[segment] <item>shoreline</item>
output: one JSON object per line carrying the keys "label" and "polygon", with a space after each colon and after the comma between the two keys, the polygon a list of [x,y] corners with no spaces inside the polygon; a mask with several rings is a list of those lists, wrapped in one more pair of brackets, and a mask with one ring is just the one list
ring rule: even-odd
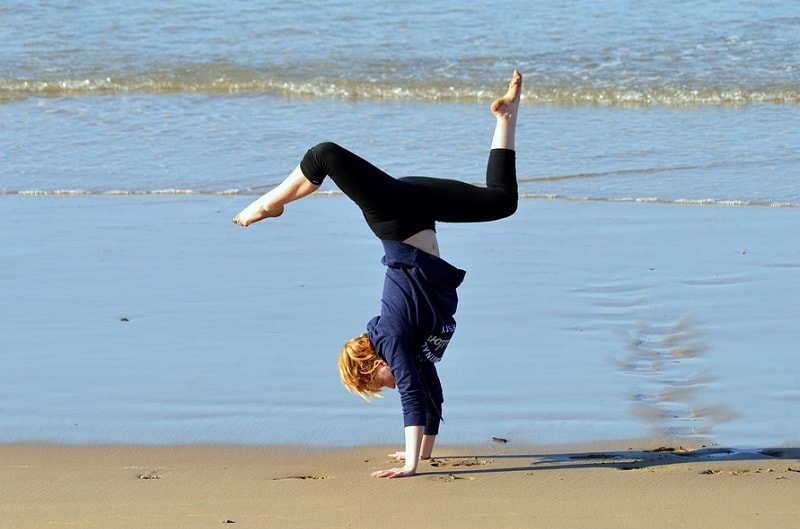
{"label": "shoreline", "polygon": [[714,447],[693,449],[661,445],[656,439],[542,447],[495,443],[489,446],[443,446],[429,462],[421,462],[419,475],[390,481],[371,478],[370,471],[392,464],[387,455],[397,447],[374,445],[345,448],[292,447],[279,445],[104,445],[0,444],[3,479],[0,488],[0,514],[7,528],[23,529],[57,525],[109,529],[131,527],[199,528],[233,524],[237,527],[367,527],[391,520],[394,527],[478,528],[493,525],[508,527],[652,527],[697,526],[729,529],[754,525],[793,528],[800,510],[795,500],[800,492],[800,447],[753,451],[731,451]]}

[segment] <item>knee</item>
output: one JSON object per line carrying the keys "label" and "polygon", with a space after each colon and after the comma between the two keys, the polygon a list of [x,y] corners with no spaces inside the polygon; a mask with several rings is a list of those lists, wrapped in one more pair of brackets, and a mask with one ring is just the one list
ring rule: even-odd
{"label": "knee", "polygon": [[344,149],[334,142],[326,141],[317,144],[309,150],[318,160],[323,161],[333,156],[334,157]]}
{"label": "knee", "polygon": [[321,185],[326,176],[329,174],[330,160],[334,159],[342,148],[338,145],[332,142],[322,142],[308,149],[300,164],[301,172],[305,175],[308,180],[317,185]]}
{"label": "knee", "polygon": [[518,205],[518,196],[515,192],[514,194],[508,193],[510,194],[504,194],[498,204],[498,212],[499,218],[504,218],[508,217],[512,215],[517,211]]}

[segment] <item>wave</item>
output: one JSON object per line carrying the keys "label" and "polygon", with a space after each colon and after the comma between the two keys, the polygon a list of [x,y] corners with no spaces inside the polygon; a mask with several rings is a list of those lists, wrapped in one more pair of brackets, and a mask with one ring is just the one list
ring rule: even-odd
{"label": "wave", "polygon": [[[781,208],[800,208],[800,203],[704,198],[706,199],[685,198],[667,199],[655,197],[623,197],[581,196],[553,193],[532,193],[522,191],[519,199],[557,201],[656,204],[690,206],[758,207]],[[256,189],[231,189],[216,191],[188,189],[118,190],[101,191],[77,189],[66,189],[46,190],[40,189],[18,190],[0,190],[0,196],[51,197],[70,197],[93,196],[118,197],[143,196],[259,196],[267,186],[260,186]],[[344,196],[340,190],[323,190],[316,193],[317,195],[334,196]],[[545,180],[546,178],[529,179],[529,181]]]}
{"label": "wave", "polygon": [[543,176],[524,178],[518,178],[519,184],[541,182],[551,182],[565,180],[581,179],[581,180],[611,176],[638,175],[650,175],[660,173],[680,172],[688,170],[697,169],[697,166],[687,165],[677,165],[679,166],[662,167],[619,169],[604,171],[600,171]]}
{"label": "wave", "polygon": [[[261,76],[254,72],[227,72],[211,70],[168,71],[128,78],[117,77],[31,79],[0,79],[0,104],[35,97],[66,97],[109,96],[134,93],[153,95],[178,94],[182,93],[216,95],[259,94],[290,98],[371,100],[405,100],[431,102],[485,101],[496,96],[496,86],[480,86],[467,83],[384,81],[345,79],[335,77],[306,80]],[[539,85],[528,83],[523,95],[523,103],[541,105],[671,106],[738,105],[757,103],[778,104],[800,104],[800,87],[787,85],[710,87],[694,86],[663,86],[657,85],[636,87],[612,86]]]}
{"label": "wave", "polygon": [[655,197],[596,197],[549,194],[522,193],[519,198],[591,202],[628,203],[679,205],[745,207],[794,208],[800,207],[800,204],[788,202],[774,202],[741,200],[719,199],[662,199]]}

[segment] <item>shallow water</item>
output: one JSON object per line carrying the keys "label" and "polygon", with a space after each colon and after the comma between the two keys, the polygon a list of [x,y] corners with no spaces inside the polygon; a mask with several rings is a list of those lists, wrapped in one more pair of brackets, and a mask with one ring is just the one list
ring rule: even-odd
{"label": "shallow water", "polygon": [[[132,95],[121,102],[118,98],[31,101],[3,107],[5,127],[0,127],[0,142],[5,148],[0,155],[0,192],[7,194],[90,194],[174,193],[255,194],[280,181],[296,165],[307,148],[322,140],[338,141],[395,175],[424,174],[481,182],[493,123],[485,104],[454,103],[303,101],[255,97],[176,96],[153,98]],[[757,105],[744,108],[607,108],[523,107],[517,138],[518,163],[521,192],[533,197],[600,200],[620,200],[797,206],[800,202],[800,159],[794,146],[800,143],[800,106]]]}
{"label": "shallow water", "polygon": [[478,181],[493,123],[485,107],[503,89],[513,67],[526,77],[518,144],[523,191],[539,197],[719,202],[800,205],[799,111],[800,35],[796,30],[800,9],[794,2],[642,2],[635,9],[619,1],[523,6],[513,2],[453,2],[412,6],[351,0],[324,4],[302,1],[251,4],[180,0],[165,6],[159,2],[12,2],[0,9],[5,30],[0,37],[0,193],[109,193],[170,192],[253,193],[282,178],[310,145],[323,140],[339,141],[397,175],[422,173]]}
{"label": "shallow water", "polygon": [[529,75],[529,99],[535,103],[665,105],[768,103],[798,103],[799,6],[793,1],[752,1],[640,2],[633,6],[624,1],[552,3],[531,5],[512,0],[463,2],[452,0],[412,5],[392,0],[378,4],[361,0],[320,3],[306,0],[252,3],[181,0],[165,4],[152,0],[75,3],[11,0],[0,11],[0,19],[6,29],[0,37],[0,63],[6,65],[0,87],[0,101],[40,96],[189,92],[215,94],[254,92],[296,97],[431,100],[473,100],[492,96],[496,81],[516,67]]}

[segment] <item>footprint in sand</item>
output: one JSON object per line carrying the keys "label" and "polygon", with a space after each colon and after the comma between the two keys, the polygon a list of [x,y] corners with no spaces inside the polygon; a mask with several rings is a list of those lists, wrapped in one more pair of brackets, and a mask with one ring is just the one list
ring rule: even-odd
{"label": "footprint in sand", "polygon": [[273,478],[273,481],[290,480],[324,480],[328,478],[328,476],[306,475],[299,475],[295,476],[289,476],[279,477]]}
{"label": "footprint in sand", "polygon": [[750,474],[773,473],[773,470],[764,470],[760,468],[752,469],[727,469],[724,468],[720,469],[710,469],[704,470],[699,473],[702,475],[725,475],[736,476]]}
{"label": "footprint in sand", "polygon": [[456,467],[467,467],[484,466],[492,463],[492,460],[482,460],[475,457],[469,457],[465,458],[434,458],[430,460],[430,465],[433,467],[441,467],[445,468]]}
{"label": "footprint in sand", "polygon": [[454,474],[450,474],[446,476],[437,476],[433,479],[437,481],[449,483],[451,482],[463,480],[471,481],[477,478],[466,476],[459,476]]}

